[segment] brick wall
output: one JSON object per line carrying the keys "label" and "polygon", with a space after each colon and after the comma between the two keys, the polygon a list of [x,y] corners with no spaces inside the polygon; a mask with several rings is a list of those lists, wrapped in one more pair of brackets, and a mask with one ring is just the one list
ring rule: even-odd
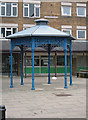
{"label": "brick wall", "polygon": [[53,3],[50,2],[46,3],[48,2],[44,3],[46,2],[42,3],[41,4],[41,18],[44,18],[44,16],[58,16],[58,18],[56,19],[48,19],[52,22],[49,23],[49,25],[58,29],[61,30],[61,26],[64,25],[71,25],[72,27],[72,34],[75,38],[76,36],[77,25],[78,26],[86,26],[86,18],[77,17],[76,10],[76,3],[73,2],[72,5],[72,16],[71,17],[61,16],[61,3],[59,2],[54,2],[56,3],[52,2]]}
{"label": "brick wall", "polygon": [[[67,17],[61,16],[61,2],[41,2],[40,9],[40,17],[43,18],[45,17],[43,16],[58,16],[58,18],[52,19],[46,18],[48,19],[52,22],[49,23],[50,26],[58,29],[61,30],[61,26],[64,25],[71,25],[72,27],[72,34],[75,38],[76,36],[76,30],[77,26],[87,26],[88,28],[88,17],[86,18],[77,17],[76,12],[76,4],[74,1],[72,4],[72,15],[71,17]],[[23,15],[23,4],[24,3],[20,2],[18,4],[18,17],[3,17],[2,19],[2,23],[15,23],[17,24],[18,22],[18,29],[19,31],[23,29],[23,24],[34,24],[34,22],[35,18],[24,18]],[[87,3],[87,17],[88,15],[88,1]],[[88,35],[87,33],[87,37],[88,39]]]}

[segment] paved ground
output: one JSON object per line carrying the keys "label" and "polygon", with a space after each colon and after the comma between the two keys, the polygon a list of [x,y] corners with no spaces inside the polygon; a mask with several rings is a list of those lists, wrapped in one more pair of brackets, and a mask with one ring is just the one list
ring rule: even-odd
{"label": "paved ground", "polygon": [[[14,77],[14,88],[9,88],[10,79],[9,78],[4,76],[3,79],[2,100],[2,104],[5,104],[7,110],[6,113],[6,117],[9,118],[85,118],[86,116],[86,79],[73,77],[73,86],[69,86],[69,76],[68,79],[68,89],[64,89],[64,77],[58,77],[57,80],[51,80],[51,83],[53,84],[49,85],[47,83],[47,77],[36,77],[35,80],[35,86],[36,90],[34,91],[31,90],[31,77],[24,79],[24,84],[22,87],[20,84],[20,78],[18,77]],[[72,96],[57,96],[60,94],[68,94]]]}

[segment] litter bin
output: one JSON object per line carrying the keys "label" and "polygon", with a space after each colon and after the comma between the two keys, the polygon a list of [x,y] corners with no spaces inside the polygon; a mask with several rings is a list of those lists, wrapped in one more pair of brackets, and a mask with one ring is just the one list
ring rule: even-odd
{"label": "litter bin", "polygon": [[5,110],[5,105],[0,105],[0,120],[5,120],[5,114],[6,108]]}

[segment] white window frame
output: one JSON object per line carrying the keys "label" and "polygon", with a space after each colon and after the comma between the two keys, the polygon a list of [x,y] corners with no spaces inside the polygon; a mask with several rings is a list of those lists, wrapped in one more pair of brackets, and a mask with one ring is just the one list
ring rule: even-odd
{"label": "white window frame", "polygon": [[[16,28],[18,33],[18,27],[0,27],[0,38],[5,38],[6,36],[6,31],[11,31],[11,34],[13,34],[13,28]],[[1,28],[5,28],[5,37],[2,37],[1,34]],[[10,30],[6,29],[8,28],[12,29]]]}
{"label": "white window frame", "polygon": [[[83,40],[81,39],[86,39],[86,30],[83,29],[79,30],[81,29],[77,30],[77,39]],[[79,38],[78,35],[78,31],[85,31],[85,38]]]}
{"label": "white window frame", "polygon": [[[6,2],[5,5],[1,5],[1,3],[5,3],[3,2],[0,3],[0,16],[3,16],[1,17],[6,16]],[[1,7],[5,7],[5,15],[1,15]]]}
{"label": "white window frame", "polygon": [[[23,17],[29,17],[29,9],[29,4],[26,3],[24,3],[23,6]],[[25,16],[25,13],[24,8],[28,8],[28,16]],[[25,6],[25,4],[27,4],[28,6]]]}
{"label": "white window frame", "polygon": [[[40,18],[40,4],[34,4],[34,17]],[[39,16],[36,16],[36,8],[39,8]],[[38,6],[37,7],[37,5],[38,5]]]}
{"label": "white window frame", "polygon": [[[11,9],[12,13],[11,11],[11,16],[16,17],[18,17],[18,3],[11,3]],[[16,16],[13,15],[13,8],[16,7],[17,11]],[[17,4],[15,5],[12,4]]]}
{"label": "white window frame", "polygon": [[65,31],[63,30],[70,31],[70,35],[72,35],[72,29],[64,28],[62,28],[63,33]]}
{"label": "white window frame", "polygon": [[[2,17],[18,17],[18,3],[11,3],[11,16],[7,16],[6,13],[6,3],[5,2],[1,2],[0,5],[0,16]],[[5,15],[1,15],[1,7],[4,6],[5,8]],[[16,7],[17,8],[17,12],[16,16],[13,15],[13,7]],[[1,5],[1,3],[5,3],[5,5]],[[12,5],[15,4],[17,5]]]}
{"label": "white window frame", "polygon": [[[80,17],[86,17],[86,7],[80,6],[78,6],[77,9],[77,16]],[[78,8],[84,8],[85,10],[85,15],[78,15]]]}
{"label": "white window frame", "polygon": [[[12,29],[13,28],[7,27],[5,29],[5,36],[6,38],[6,33],[7,31],[11,31],[11,35],[12,33]],[[10,30],[7,29],[9,28]]]}
{"label": "white window frame", "polygon": [[[27,3],[23,3],[23,13],[23,17],[36,18],[40,18],[40,4],[34,4],[33,2],[34,6],[34,16],[32,17],[29,16],[29,6],[30,2],[29,4]],[[28,8],[28,16],[25,16],[24,12],[24,8]],[[39,16],[36,16],[36,8],[39,8]],[[26,4],[28,4],[28,6],[24,6]],[[37,7],[37,5],[38,5],[38,6]]]}
{"label": "white window frame", "polygon": [[[1,28],[5,28],[5,37],[6,35],[6,27],[0,27],[0,32],[1,30]],[[1,36],[1,31],[0,34],[0,38],[6,38]]]}
{"label": "white window frame", "polygon": [[[61,6],[61,10],[62,16],[72,16],[72,6]],[[64,8],[65,7],[69,7],[70,9],[70,14],[68,15],[64,14],[63,10]]]}

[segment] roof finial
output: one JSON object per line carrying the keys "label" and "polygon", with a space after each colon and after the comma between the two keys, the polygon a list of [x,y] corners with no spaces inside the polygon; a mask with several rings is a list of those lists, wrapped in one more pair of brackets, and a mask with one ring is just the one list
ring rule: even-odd
{"label": "roof finial", "polygon": [[49,23],[47,22],[51,22],[49,20],[45,19],[39,19],[35,20],[36,24],[39,25],[47,25]]}

